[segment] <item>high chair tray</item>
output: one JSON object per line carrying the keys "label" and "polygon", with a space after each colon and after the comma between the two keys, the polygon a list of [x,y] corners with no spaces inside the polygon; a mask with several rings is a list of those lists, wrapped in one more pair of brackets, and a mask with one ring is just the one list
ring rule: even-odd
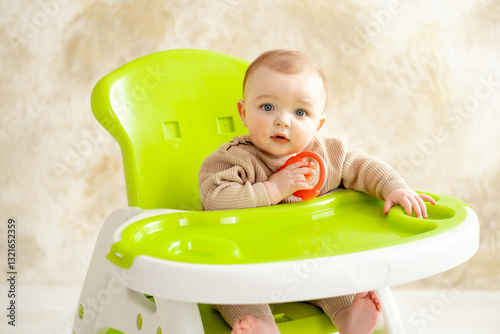
{"label": "high chair tray", "polygon": [[[301,291],[308,291],[303,297],[314,299],[313,289],[304,286],[323,285],[322,280],[342,285],[342,291],[370,289],[397,284],[438,273],[464,262],[474,254],[478,245],[478,219],[467,204],[451,196],[429,194],[437,201],[437,205],[427,204],[428,219],[407,216],[400,206],[392,208],[387,216],[383,214],[383,202],[363,193],[351,190],[341,190],[310,201],[261,208],[207,212],[197,211],[162,214],[127,222],[115,235],[115,239],[107,258],[118,267],[138,275],[147,282],[158,278],[145,276],[167,276],[160,279],[167,280],[175,276],[171,284],[176,285],[184,281],[196,290],[214,290],[211,278],[230,292],[233,283],[240,298],[243,284],[258,285],[267,292],[260,296],[249,292],[247,298],[257,302],[272,302],[294,300]],[[202,298],[194,292],[192,301],[216,303],[217,293],[206,293],[208,298]],[[186,296],[181,297],[168,292],[168,298],[186,300]],[[340,292],[339,288],[330,287],[330,296]],[[344,265],[342,273],[334,269]],[[276,290],[279,285],[289,288]],[[321,296],[325,296],[323,287]]]}

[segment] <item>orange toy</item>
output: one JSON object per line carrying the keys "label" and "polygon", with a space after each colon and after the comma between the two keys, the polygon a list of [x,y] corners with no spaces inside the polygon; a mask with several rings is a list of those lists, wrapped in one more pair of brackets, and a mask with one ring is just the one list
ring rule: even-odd
{"label": "orange toy", "polygon": [[[318,154],[314,152],[308,151],[304,151],[295,156],[291,157],[286,162],[279,170],[281,170],[287,166],[294,163],[304,161],[305,158],[311,158],[317,161],[319,165],[320,169],[320,178],[318,182],[312,189],[308,190],[299,190],[294,193],[295,196],[300,197],[304,200],[308,200],[316,198],[321,190],[324,186],[326,182],[327,174],[327,170],[326,165],[323,158]],[[313,162],[309,162],[307,167],[315,169]],[[305,175],[307,183],[309,182],[311,175]]]}

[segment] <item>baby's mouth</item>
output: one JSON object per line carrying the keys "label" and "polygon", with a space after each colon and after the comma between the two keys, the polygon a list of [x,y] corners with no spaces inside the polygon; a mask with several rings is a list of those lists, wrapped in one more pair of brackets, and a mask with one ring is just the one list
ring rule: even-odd
{"label": "baby's mouth", "polygon": [[271,136],[271,139],[278,142],[287,142],[289,141],[287,137],[285,135],[279,134],[277,135]]}

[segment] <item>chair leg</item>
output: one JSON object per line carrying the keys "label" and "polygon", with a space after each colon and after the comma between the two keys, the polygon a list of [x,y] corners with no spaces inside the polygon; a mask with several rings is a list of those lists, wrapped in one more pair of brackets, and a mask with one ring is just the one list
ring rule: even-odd
{"label": "chair leg", "polygon": [[376,290],[376,293],[383,307],[382,312],[382,318],[381,320],[383,324],[382,328],[376,330],[375,333],[380,334],[406,334],[398,310],[389,287]]}
{"label": "chair leg", "polygon": [[204,334],[204,330],[199,309],[197,303],[182,302],[159,298],[155,298],[159,319],[163,334],[177,334],[181,333],[200,334]]}
{"label": "chair leg", "polygon": [[116,278],[116,273],[108,271],[109,263],[105,257],[112,244],[112,236],[115,232],[115,230],[131,217],[141,212],[139,208],[123,208],[115,211],[107,218],[102,227],[98,237],[80,296],[77,310],[75,315],[72,333],[81,334],[90,334],[95,332],[99,322],[99,316],[107,306],[117,300],[125,289],[120,282],[124,278]]}

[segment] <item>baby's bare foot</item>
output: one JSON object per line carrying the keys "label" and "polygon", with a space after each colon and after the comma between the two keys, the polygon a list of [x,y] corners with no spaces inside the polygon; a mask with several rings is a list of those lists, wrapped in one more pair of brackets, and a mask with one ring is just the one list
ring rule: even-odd
{"label": "baby's bare foot", "polygon": [[242,318],[235,321],[231,334],[280,334],[279,330],[275,322],[273,317],[269,315],[264,315],[258,318],[248,315],[242,316]]}
{"label": "baby's bare foot", "polygon": [[382,307],[380,302],[374,291],[368,291],[370,292],[361,293],[357,293],[351,306],[343,309],[338,312],[335,318],[335,322],[339,330],[339,334],[371,334],[376,327]]}

